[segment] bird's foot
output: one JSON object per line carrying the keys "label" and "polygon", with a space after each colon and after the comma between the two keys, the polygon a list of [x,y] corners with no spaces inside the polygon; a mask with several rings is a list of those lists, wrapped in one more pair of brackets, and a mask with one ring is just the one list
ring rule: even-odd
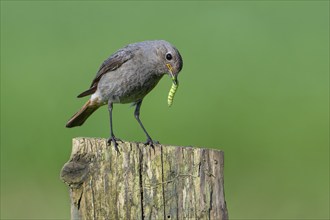
{"label": "bird's foot", "polygon": [[150,138],[148,138],[146,142],[145,141],[144,145],[148,145],[152,147],[154,150],[154,146],[155,144],[159,144],[159,142],[158,141],[154,141]]}
{"label": "bird's foot", "polygon": [[110,137],[107,141],[108,145],[111,145],[111,142],[113,142],[115,150],[119,153],[118,144],[117,142],[119,142],[123,143],[123,141],[118,138],[117,139],[114,135]]}

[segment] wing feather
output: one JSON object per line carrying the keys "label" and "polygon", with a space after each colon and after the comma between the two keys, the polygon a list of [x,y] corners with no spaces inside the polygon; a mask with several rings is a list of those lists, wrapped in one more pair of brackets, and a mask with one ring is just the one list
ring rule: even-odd
{"label": "wing feather", "polygon": [[126,62],[131,59],[132,59],[134,52],[133,48],[129,48],[129,46],[126,46],[113,54],[107,59],[102,63],[94,79],[93,80],[89,89],[85,91],[78,95],[78,98],[86,96],[94,93],[97,89],[98,82],[100,81],[101,77],[105,74],[110,73],[117,69]]}

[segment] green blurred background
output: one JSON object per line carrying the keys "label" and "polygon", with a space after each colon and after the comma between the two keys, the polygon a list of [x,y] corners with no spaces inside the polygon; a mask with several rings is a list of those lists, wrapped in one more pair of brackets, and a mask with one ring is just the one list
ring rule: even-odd
{"label": "green blurred background", "polygon": [[[251,1],[171,2],[41,1],[1,1],[1,219],[19,218],[46,219],[69,219],[70,204],[67,186],[59,179],[60,168],[68,160],[71,150],[71,138],[79,136],[108,138],[108,115],[106,107],[99,110],[81,128],[65,129],[65,122],[87,99],[76,99],[76,95],[88,88],[100,64],[112,53],[126,44],[149,39],[166,39],[178,47],[184,59],[184,67],[179,78],[181,84],[171,108],[167,108],[167,95],[171,85],[169,77],[165,76],[158,86],[145,99],[140,115],[152,137],[164,144],[188,145],[222,149],[225,153],[225,190],[230,219],[329,219],[329,74],[329,1]],[[126,105],[114,105],[114,129],[118,137],[131,141],[145,141],[145,136],[133,116],[134,109]]]}

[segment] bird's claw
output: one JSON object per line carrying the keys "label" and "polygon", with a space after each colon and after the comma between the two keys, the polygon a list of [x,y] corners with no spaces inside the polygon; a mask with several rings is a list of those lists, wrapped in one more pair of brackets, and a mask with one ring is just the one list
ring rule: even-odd
{"label": "bird's claw", "polygon": [[144,145],[148,145],[152,147],[154,150],[154,146],[155,144],[159,144],[159,142],[158,141],[154,141],[150,138],[151,139],[148,138],[146,142],[145,141]]}
{"label": "bird's claw", "polygon": [[113,142],[115,150],[118,152],[119,152],[118,145],[117,141],[118,142],[124,143],[123,142],[123,141],[119,139],[114,136],[111,136],[107,141],[108,145],[111,145],[111,142]]}

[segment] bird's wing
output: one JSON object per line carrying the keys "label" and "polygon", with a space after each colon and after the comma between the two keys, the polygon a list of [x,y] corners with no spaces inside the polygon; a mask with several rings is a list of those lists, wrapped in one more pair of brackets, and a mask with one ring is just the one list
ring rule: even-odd
{"label": "bird's wing", "polygon": [[133,55],[134,54],[132,49],[128,49],[127,47],[124,48],[119,50],[108,58],[108,59],[103,62],[98,71],[89,89],[85,91],[78,95],[78,98],[86,96],[92,94],[97,90],[97,86],[99,81],[103,75],[109,72],[111,72],[117,69],[123,64],[129,60],[132,59]]}

